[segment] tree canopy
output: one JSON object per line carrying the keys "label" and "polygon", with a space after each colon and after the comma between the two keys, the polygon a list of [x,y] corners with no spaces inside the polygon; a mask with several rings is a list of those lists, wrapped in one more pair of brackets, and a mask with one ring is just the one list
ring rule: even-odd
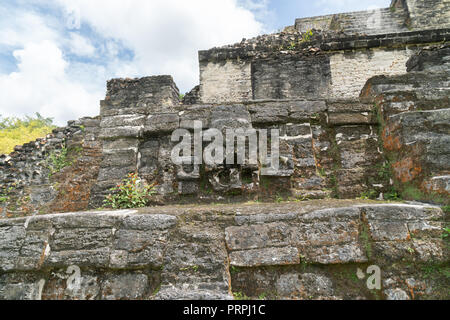
{"label": "tree canopy", "polygon": [[22,118],[14,117],[2,117],[0,114],[0,154],[8,154],[12,152],[15,146],[30,142],[42,137],[44,137],[54,129],[53,120],[52,118],[46,118],[37,113],[33,116],[26,116]]}

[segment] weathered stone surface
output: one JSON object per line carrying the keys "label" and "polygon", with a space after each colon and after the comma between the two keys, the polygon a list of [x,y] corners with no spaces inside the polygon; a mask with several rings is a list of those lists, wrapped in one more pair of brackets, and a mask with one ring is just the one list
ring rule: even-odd
{"label": "weathered stone surface", "polygon": [[344,208],[334,208],[326,209],[315,211],[299,216],[300,220],[305,222],[320,221],[341,220],[345,221],[350,220],[359,219],[360,215],[360,210],[356,207],[346,207]]}
{"label": "weathered stone surface", "polygon": [[[281,297],[292,298],[338,299],[343,292],[336,292],[338,278],[331,277],[334,272],[322,273],[336,265],[344,269],[347,265],[371,262],[383,266],[412,262],[421,263],[445,263],[448,259],[445,250],[445,242],[441,239],[443,214],[439,208],[424,205],[388,204],[369,204],[350,206],[346,200],[335,202],[336,208],[327,208],[328,202],[317,201],[269,205],[228,205],[214,207],[213,214],[210,207],[196,208],[187,206],[161,207],[131,210],[42,215],[27,219],[23,218],[0,220],[0,257],[0,297],[7,299],[138,299],[230,299],[230,282],[236,269],[255,270],[269,266],[280,268],[280,274],[271,274],[268,268],[252,286],[273,286]],[[74,282],[69,268],[79,268],[81,289],[72,286]],[[298,273],[300,265],[323,266],[319,270]]]}
{"label": "weathered stone surface", "polygon": [[281,265],[298,264],[300,261],[299,254],[297,248],[289,247],[283,247],[279,248],[271,248],[250,250],[240,251],[234,251],[230,253],[230,264],[234,266],[245,267],[253,267],[266,265],[267,266]]}
{"label": "weathered stone surface", "polygon": [[195,286],[183,286],[182,288],[178,288],[173,286],[162,286],[155,299],[160,300],[232,300],[233,298],[231,294],[227,293],[227,287],[224,288],[222,284],[209,284],[205,286],[200,284]]}
{"label": "weathered stone surface", "polygon": [[123,126],[119,127],[109,128],[104,128],[102,129],[99,137],[102,139],[108,139],[129,138],[141,138],[143,134],[143,132],[144,126]]}
{"label": "weathered stone surface", "polygon": [[404,290],[400,289],[388,289],[384,291],[384,292],[387,298],[387,300],[410,300],[410,298],[406,292]]}
{"label": "weathered stone surface", "polygon": [[231,250],[239,250],[254,249],[279,246],[280,247],[288,245],[290,241],[289,228],[288,224],[278,223],[258,225],[240,227],[231,227],[226,229],[226,237],[227,247]]}
{"label": "weathered stone surface", "polygon": [[215,128],[225,132],[224,130],[227,128],[231,129],[240,128],[251,128],[251,119],[250,114],[247,109],[244,105],[226,105],[216,107],[211,110],[210,123],[211,128]]}
{"label": "weathered stone surface", "polygon": [[307,262],[325,264],[332,264],[355,263],[360,263],[368,261],[368,259],[364,250],[359,243],[353,242],[355,243],[342,244],[336,245],[316,246],[312,246],[306,243],[299,249],[300,254]]}
{"label": "weathered stone surface", "polygon": [[104,282],[102,288],[102,299],[109,300],[115,300],[122,299],[131,300],[144,299],[148,291],[148,277],[144,274],[123,274],[119,275],[113,275],[107,278]]}
{"label": "weathered stone surface", "polygon": [[407,240],[410,238],[408,230],[406,223],[402,222],[370,222],[369,225],[371,231],[371,235],[372,239],[376,241],[393,240]]}
{"label": "weathered stone surface", "polygon": [[179,128],[179,118],[178,114],[158,114],[154,115],[150,115],[147,119],[144,128],[145,132],[152,133],[159,132],[157,133],[171,132]]}
{"label": "weathered stone surface", "polygon": [[152,230],[164,230],[174,226],[176,223],[176,219],[174,216],[166,215],[128,215],[123,219],[122,224],[125,229],[130,229],[147,231]]}
{"label": "weathered stone surface", "polygon": [[111,128],[125,126],[129,126],[133,127],[137,126],[141,126],[145,124],[146,117],[143,115],[116,115],[118,116],[104,117],[103,117],[101,122],[100,125],[101,128]]}
{"label": "weathered stone surface", "polygon": [[[298,20],[295,27],[235,44],[200,52],[200,84],[182,99],[171,76],[162,76],[108,81],[106,98],[100,103],[100,116],[72,121],[43,138],[15,147],[11,155],[0,155],[0,299],[228,299],[233,284],[254,297],[267,294],[272,298],[332,299],[445,297],[442,266],[448,264],[448,244],[445,236],[446,218],[440,207],[420,204],[378,204],[367,201],[304,201],[313,198],[396,198],[448,205],[449,187],[449,48],[448,41],[449,2],[440,0],[394,0],[390,8]],[[194,121],[200,121],[204,129],[245,129],[280,130],[280,168],[271,168],[265,177],[260,169],[268,166],[267,158],[255,163],[204,165],[174,165],[171,153],[176,143],[171,141],[171,132],[182,127],[187,135],[194,130]],[[84,212],[89,208],[100,208],[104,199],[130,173],[137,173],[142,184],[155,186],[156,195],[149,199],[149,204],[194,203],[194,206],[169,206],[112,212]],[[388,278],[382,292],[372,293],[364,284],[345,281],[354,276],[354,267],[365,269],[369,263],[379,265]],[[236,201],[277,200],[277,204],[235,205]],[[197,202],[225,202],[226,206],[198,207]],[[420,272],[425,266],[440,271],[427,278]],[[48,212],[76,212],[80,213],[41,215]],[[284,204],[286,199],[299,201]]]}
{"label": "weathered stone surface", "polygon": [[380,205],[364,206],[361,207],[363,211],[366,215],[367,219],[372,220],[379,220],[396,221],[400,220],[404,221],[425,220],[439,220],[443,218],[443,213],[440,208],[435,206],[417,205],[393,204],[378,204]]}
{"label": "weathered stone surface", "polygon": [[377,123],[377,119],[371,114],[367,113],[332,113],[328,115],[328,123],[332,125],[339,125],[360,124],[375,124]]}

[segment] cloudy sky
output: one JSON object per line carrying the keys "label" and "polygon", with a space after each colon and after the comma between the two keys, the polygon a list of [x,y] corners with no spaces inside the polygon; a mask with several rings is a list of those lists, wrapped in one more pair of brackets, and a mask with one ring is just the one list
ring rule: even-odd
{"label": "cloudy sky", "polygon": [[187,0],[2,0],[0,4],[0,116],[16,116],[33,115],[36,111],[47,117],[53,117],[57,124],[64,125],[66,121],[84,116],[96,116],[99,111],[99,102],[105,95],[106,81],[111,78],[169,74],[173,76],[181,92],[187,92],[198,83],[198,73],[197,50],[233,43],[260,34],[274,32],[286,26],[294,24],[295,18],[369,9],[389,6],[391,0]]}

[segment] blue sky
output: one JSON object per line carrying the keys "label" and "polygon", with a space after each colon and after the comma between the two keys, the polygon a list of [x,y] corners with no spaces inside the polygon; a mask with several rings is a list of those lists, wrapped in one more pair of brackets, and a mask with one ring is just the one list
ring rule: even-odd
{"label": "blue sky", "polygon": [[109,78],[124,77],[136,77],[161,74],[172,74],[181,92],[187,92],[198,83],[198,73],[197,50],[236,42],[260,34],[274,32],[294,23],[296,18],[385,7],[389,6],[391,0],[318,0],[314,1],[298,0],[153,0],[149,1],[135,0],[8,0],[0,2],[0,107],[0,116],[24,116],[38,112],[45,116],[53,117],[58,125],[64,125],[66,121],[84,116],[96,116],[99,111],[99,100],[104,99],[106,82]]}

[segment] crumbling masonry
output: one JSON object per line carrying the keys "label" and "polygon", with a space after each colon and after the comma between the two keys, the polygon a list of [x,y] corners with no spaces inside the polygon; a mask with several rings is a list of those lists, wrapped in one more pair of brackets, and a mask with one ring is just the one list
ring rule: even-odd
{"label": "crumbling masonry", "polygon": [[[134,79],[114,79],[108,82],[106,98],[101,103],[99,116],[70,122],[47,137],[15,148],[14,153],[0,157],[0,181],[4,200],[0,205],[0,298],[91,299],[137,299],[232,298],[231,290],[253,297],[342,299],[377,298],[399,299],[448,298],[448,242],[443,237],[450,192],[450,111],[449,107],[450,23],[450,0],[396,0],[386,9],[300,19],[280,33],[261,36],[232,45],[199,52],[200,84],[180,100],[179,92],[170,75]],[[280,129],[281,168],[275,176],[260,176],[260,164],[176,166],[171,159],[171,133],[178,128],[193,130],[193,121],[201,121],[204,130],[233,128]],[[153,203],[167,206],[115,212],[85,212],[60,214],[99,208],[110,189],[133,171],[158,189]],[[374,264],[383,269],[383,288],[375,293],[352,277],[356,270]],[[65,147],[72,164],[52,175],[48,155]],[[82,290],[68,288],[66,269],[73,265],[80,267]],[[422,203],[383,203],[398,197]],[[281,199],[294,199],[298,202],[272,203]],[[239,204],[247,201],[264,202],[268,204]],[[346,199],[376,198],[380,201]]]}

